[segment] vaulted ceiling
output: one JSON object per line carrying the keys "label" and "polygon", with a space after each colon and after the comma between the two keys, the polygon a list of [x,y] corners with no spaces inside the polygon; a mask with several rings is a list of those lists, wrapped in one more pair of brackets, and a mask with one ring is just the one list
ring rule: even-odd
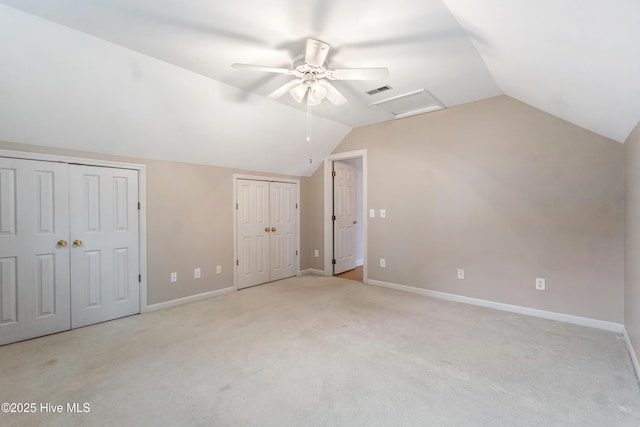
{"label": "vaulted ceiling", "polygon": [[[622,143],[640,119],[640,60],[638,53],[640,2],[633,0],[600,1],[500,0],[348,0],[285,0],[229,2],[189,0],[0,0],[0,39],[4,48],[0,60],[0,139],[129,156],[166,159],[296,175],[309,175],[352,128],[394,118],[371,104],[382,99],[424,88],[447,107],[504,94]],[[306,108],[286,95],[270,101],[264,97],[292,77],[230,68],[230,64],[238,62],[288,68],[311,36],[331,44],[327,64],[332,67],[388,67],[389,77],[380,81],[336,81],[335,86],[350,100],[340,107],[326,102],[311,108],[311,119],[307,123]],[[393,89],[371,96],[366,91],[388,84]],[[306,141],[308,123],[312,142]]]}

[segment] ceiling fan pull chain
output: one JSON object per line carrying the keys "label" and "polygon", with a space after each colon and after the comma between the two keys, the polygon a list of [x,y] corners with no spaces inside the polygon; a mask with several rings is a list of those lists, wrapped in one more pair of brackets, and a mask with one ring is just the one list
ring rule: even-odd
{"label": "ceiling fan pull chain", "polygon": [[309,150],[309,163],[312,164],[312,154],[310,136],[310,106],[308,102],[307,105],[307,139]]}

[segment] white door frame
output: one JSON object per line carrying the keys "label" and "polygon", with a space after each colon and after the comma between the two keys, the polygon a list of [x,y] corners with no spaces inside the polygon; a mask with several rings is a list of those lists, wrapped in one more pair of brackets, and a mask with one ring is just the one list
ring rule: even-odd
{"label": "white door frame", "polygon": [[331,218],[332,214],[333,183],[331,178],[332,166],[332,162],[335,161],[357,158],[362,158],[362,171],[363,223],[363,281],[367,284],[368,276],[368,247],[367,243],[368,227],[368,218],[367,187],[368,183],[367,172],[367,149],[361,149],[348,152],[333,154],[327,157],[324,162],[324,238],[324,275],[331,276],[333,271],[332,262],[333,251],[332,249],[333,231]]}
{"label": "white door frame", "polygon": [[134,170],[138,171],[138,195],[141,206],[139,211],[139,270],[141,275],[140,288],[140,314],[148,312],[147,297],[147,254],[146,191],[146,166],[141,164],[136,164],[102,160],[88,158],[46,154],[31,152],[25,152],[0,149],[0,157],[4,157],[28,160],[43,161],[63,163],[93,166],[117,168]]}
{"label": "white door frame", "polygon": [[300,203],[300,183],[299,179],[293,179],[268,176],[263,176],[244,174],[233,174],[233,201],[232,205],[233,229],[233,289],[238,291],[238,267],[237,262],[238,258],[237,237],[237,211],[236,206],[238,202],[237,197],[237,180],[245,180],[272,181],[296,184],[296,196],[298,207],[296,210],[296,252],[295,269],[296,275],[299,274],[300,268],[300,212],[301,208]]}

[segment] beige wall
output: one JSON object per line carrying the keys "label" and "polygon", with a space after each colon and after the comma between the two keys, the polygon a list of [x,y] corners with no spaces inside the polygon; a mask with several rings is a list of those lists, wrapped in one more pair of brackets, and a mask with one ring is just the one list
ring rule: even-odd
{"label": "beige wall", "polygon": [[625,283],[624,299],[625,303],[625,325],[631,341],[639,357],[640,355],[640,123],[639,123],[624,144],[625,152]]}
{"label": "beige wall", "polygon": [[[623,145],[585,130],[507,97],[502,96],[419,116],[354,129],[337,148],[334,153],[368,149],[368,208],[387,209],[387,219],[370,219],[368,225],[368,275],[372,279],[551,311],[623,323]],[[535,277],[546,277],[547,291],[535,290]],[[456,268],[465,268],[466,280],[456,279]],[[386,258],[386,268],[379,268],[379,258]],[[317,223],[313,230],[322,233]]]}
{"label": "beige wall", "polygon": [[[148,305],[233,286],[233,174],[249,172],[226,168],[104,155],[5,142],[0,142],[0,148],[7,149],[142,164],[146,165],[147,179],[147,227]],[[202,268],[202,279],[193,279],[193,270],[196,266]],[[178,272],[178,283],[169,283],[170,272]],[[215,265],[222,265],[222,274],[215,274]]]}
{"label": "beige wall", "polygon": [[[623,322],[623,156],[624,146],[584,130],[507,97],[499,97],[438,112],[355,129],[334,152],[368,149],[369,208],[387,208],[387,218],[369,220],[369,278],[512,304],[618,322]],[[153,304],[233,285],[232,174],[245,171],[172,162],[108,156],[4,142],[2,148],[138,163],[147,165],[148,277],[148,302]],[[323,166],[313,176],[301,179],[301,269],[323,269]],[[534,289],[534,277],[547,278],[547,291],[541,292]],[[194,266],[203,268],[203,279],[191,279]],[[455,278],[455,270],[465,267],[467,279],[460,281]],[[179,271],[179,284],[169,284],[169,272]],[[388,260],[385,270],[377,266],[381,256]],[[638,147],[637,129],[629,147]],[[222,275],[214,275],[217,263],[223,266]],[[628,310],[627,322],[633,322],[633,310]],[[627,287],[628,298],[634,295],[633,288]],[[318,258],[313,257],[313,249],[321,251]]]}
{"label": "beige wall", "polygon": [[[324,237],[323,233],[324,201],[323,185],[324,185],[322,172],[324,169],[322,162],[315,173],[310,177],[303,177],[301,183],[301,270],[311,269],[320,270],[324,270]],[[319,257],[313,256],[316,248],[319,252]]]}

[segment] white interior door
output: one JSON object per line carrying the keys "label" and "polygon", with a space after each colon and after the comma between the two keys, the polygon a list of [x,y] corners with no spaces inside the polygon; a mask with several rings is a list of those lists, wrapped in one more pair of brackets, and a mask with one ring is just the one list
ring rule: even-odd
{"label": "white interior door", "polygon": [[355,256],[356,238],[355,228],[356,220],[356,214],[355,210],[356,206],[356,168],[349,164],[337,161],[334,161],[334,214],[335,218],[334,223],[334,275],[356,268],[356,254]]}
{"label": "white interior door", "polygon": [[138,313],[139,307],[138,174],[133,170],[74,165],[70,165],[70,184],[71,308],[71,326],[74,328]]}
{"label": "white interior door", "polygon": [[68,164],[0,158],[0,345],[70,329],[69,254],[67,243],[69,233]]}
{"label": "white interior door", "polygon": [[270,182],[270,222],[271,228],[270,239],[270,280],[277,280],[296,275],[296,266],[295,262],[296,258],[297,243],[296,234],[296,221],[297,197],[296,184],[292,183],[276,182]]}
{"label": "white interior door", "polygon": [[269,197],[269,182],[239,179],[236,184],[237,218],[236,224],[237,228],[237,251],[238,255],[237,276],[238,282],[236,286],[240,289],[268,282],[270,277],[269,239],[271,230],[269,215],[270,206]]}

